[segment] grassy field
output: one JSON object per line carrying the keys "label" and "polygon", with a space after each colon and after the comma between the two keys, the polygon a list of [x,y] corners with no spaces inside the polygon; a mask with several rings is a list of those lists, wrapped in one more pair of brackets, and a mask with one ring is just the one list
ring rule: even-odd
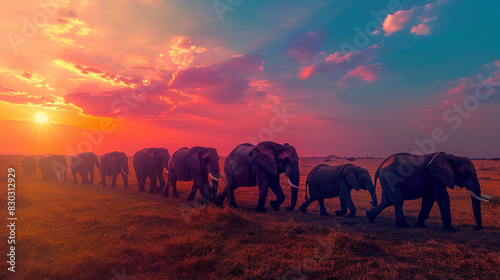
{"label": "grassy field", "polygon": [[[436,204],[427,223],[428,229],[395,229],[394,224],[394,210],[387,208],[372,225],[363,213],[369,208],[370,195],[365,191],[353,192],[353,200],[358,210],[356,218],[320,217],[317,201],[309,206],[307,215],[296,210],[273,212],[268,203],[275,198],[271,191],[267,201],[268,213],[257,213],[253,211],[257,203],[257,188],[241,188],[236,191],[236,199],[241,209],[206,207],[186,201],[191,183],[178,183],[181,198],[164,198],[157,194],[139,193],[134,172],[131,166],[130,189],[124,190],[120,178],[116,189],[96,185],[75,185],[70,173],[66,182],[42,182],[40,173],[36,176],[23,176],[20,164],[22,156],[0,156],[0,207],[4,223],[6,215],[7,167],[15,167],[17,172],[17,199],[16,274],[7,271],[7,233],[5,225],[0,226],[1,245],[0,279],[398,279],[402,278],[423,279],[500,279],[500,161],[474,161],[482,187],[482,193],[493,197],[491,203],[483,203],[482,208],[484,229],[479,232],[473,230],[474,222],[469,195],[466,190],[457,188],[450,190],[453,224],[459,230],[453,233],[441,231],[441,219]],[[334,165],[346,163],[345,159],[334,159],[326,163],[324,158],[301,158],[301,182],[297,208],[304,202],[304,188],[307,173],[320,162]],[[415,223],[420,206],[420,200],[405,202],[405,213],[410,224]],[[372,176],[382,159],[359,159],[352,163],[367,168]],[[338,198],[326,200],[327,209],[332,215],[340,206]],[[284,205],[289,206],[289,189],[283,176],[281,180],[287,197]],[[380,202],[381,189],[378,185],[377,195]]]}

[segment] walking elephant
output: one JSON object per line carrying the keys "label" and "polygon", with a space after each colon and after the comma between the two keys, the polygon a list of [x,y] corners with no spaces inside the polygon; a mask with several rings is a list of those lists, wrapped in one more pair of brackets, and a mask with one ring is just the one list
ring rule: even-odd
{"label": "walking elephant", "polygon": [[475,230],[480,230],[482,226],[481,213],[481,201],[488,201],[488,196],[481,195],[481,190],[476,171],[472,162],[469,158],[456,156],[442,152],[424,155],[416,155],[405,153],[395,154],[386,159],[377,170],[375,176],[375,184],[378,177],[382,187],[382,199],[380,205],[366,212],[369,221],[373,223],[376,217],[387,207],[393,205],[395,209],[396,227],[406,228],[411,226],[406,222],[403,212],[403,201],[422,198],[421,209],[415,227],[426,227],[424,223],[427,219],[435,201],[439,205],[444,230],[454,231],[451,222],[450,199],[446,187],[452,189],[456,186],[465,187],[471,195],[472,207],[476,223]]}
{"label": "walking elephant", "polygon": [[234,149],[227,157],[224,164],[224,170],[226,178],[225,190],[215,198],[215,204],[220,206],[227,195],[230,206],[237,208],[234,196],[235,189],[241,186],[244,187],[259,185],[259,194],[258,205],[255,211],[262,212],[266,211],[265,204],[269,187],[273,191],[277,198],[276,200],[270,202],[271,207],[278,212],[280,206],[284,201],[285,197],[279,181],[279,175],[284,172],[291,187],[291,206],[286,209],[290,211],[294,209],[296,205],[300,175],[298,166],[299,158],[294,147],[287,144],[282,145],[271,141],[264,141],[255,146],[248,143],[241,144]]}
{"label": "walking elephant", "polygon": [[[219,156],[215,148],[195,146],[190,149],[185,147],[180,149],[173,154],[168,164],[168,183],[163,194],[164,198],[169,196],[169,188],[172,186],[173,197],[178,197],[176,185],[176,181],[189,181],[193,180],[193,184],[191,192],[187,200],[192,202],[198,190],[199,190],[203,200],[214,200],[218,190],[218,182],[220,177]],[[210,175],[212,185],[210,186],[208,179]]]}
{"label": "walking elephant", "polygon": [[24,158],[21,163],[24,173],[24,175],[36,175],[37,162],[34,156],[29,156],[25,158]]}
{"label": "walking elephant", "polygon": [[[307,213],[307,207],[314,201],[318,200],[320,207],[320,216],[329,216],[324,205],[324,199],[327,198],[339,197],[341,206],[341,210],[336,212],[336,216],[344,216],[347,212],[347,207],[351,211],[347,216],[354,217],[356,210],[351,198],[351,189],[357,190],[364,189],[369,191],[372,199],[371,204],[377,207],[377,199],[374,186],[369,172],[365,169],[351,164],[347,164],[336,166],[332,166],[321,164],[312,169],[306,180],[306,190],[305,201],[299,209],[302,213]],[[309,186],[310,199],[307,198],[307,188]]]}
{"label": "walking elephant", "polygon": [[[77,173],[81,176],[83,184],[93,184],[94,180],[94,164],[99,170],[99,161],[97,157],[94,153],[90,152],[81,153],[76,155],[72,158],[71,165],[71,172],[73,176],[75,185],[78,184]],[[90,179],[88,178],[90,174]]]}
{"label": "walking elephant", "polygon": [[124,184],[124,188],[128,188],[128,177],[129,171],[128,162],[128,158],[126,154],[122,152],[115,151],[113,152],[104,154],[101,158],[99,168],[102,179],[102,186],[106,186],[106,176],[111,176],[112,180],[111,187],[116,189],[116,185],[117,175],[121,174]]}
{"label": "walking elephant", "polygon": [[56,182],[57,180],[61,181],[66,180],[67,164],[65,157],[61,155],[52,154],[50,155],[45,155],[41,157],[38,161],[39,168],[42,174],[42,178],[44,181],[49,180],[53,178]]}
{"label": "walking elephant", "polygon": [[[139,187],[139,192],[145,192],[145,186],[147,178],[151,179],[150,180],[150,188],[149,193],[154,193],[156,189],[156,191],[161,193],[165,187],[165,181],[163,173],[164,168],[166,170],[170,159],[170,155],[168,150],[164,148],[145,148],[135,153],[133,160],[133,164],[137,179]],[[160,186],[157,188],[158,181]]]}

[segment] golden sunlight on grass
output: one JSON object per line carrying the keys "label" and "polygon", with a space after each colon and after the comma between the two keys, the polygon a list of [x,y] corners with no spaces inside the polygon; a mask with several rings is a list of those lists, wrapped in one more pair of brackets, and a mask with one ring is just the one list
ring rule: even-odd
{"label": "golden sunlight on grass", "polygon": [[39,112],[35,114],[35,120],[36,122],[41,124],[43,123],[47,123],[48,121],[48,119],[47,115],[41,112]]}

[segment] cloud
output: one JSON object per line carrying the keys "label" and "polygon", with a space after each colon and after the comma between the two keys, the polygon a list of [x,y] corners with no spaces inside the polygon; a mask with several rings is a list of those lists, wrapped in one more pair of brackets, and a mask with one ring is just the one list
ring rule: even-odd
{"label": "cloud", "polygon": [[159,99],[155,102],[150,99],[146,99],[141,101],[133,99],[127,92],[118,92],[110,94],[93,94],[85,92],[77,92],[65,95],[63,100],[67,103],[70,103],[82,109],[85,114],[100,116],[110,116],[114,117],[121,116],[126,114],[132,116],[157,116],[167,111],[171,106],[166,102]]}
{"label": "cloud", "polygon": [[201,55],[207,52],[207,49],[203,47],[198,47],[194,46],[189,38],[180,36],[176,36],[171,39],[166,51],[159,54],[157,59],[157,63],[156,67],[160,69],[174,70],[187,68],[195,59],[197,55]]}
{"label": "cloud", "polygon": [[[424,6],[413,7],[408,10],[400,10],[394,13],[387,16],[382,25],[382,29],[387,33],[383,36],[389,36],[396,32],[404,29],[412,23],[413,26],[410,31],[411,34],[420,35],[431,35],[430,31],[431,27],[426,24],[432,21],[437,20],[438,17],[432,15],[434,8],[448,1],[444,0],[439,0],[433,3],[430,3]],[[421,20],[417,25],[417,18]]]}
{"label": "cloud", "polygon": [[[431,106],[423,110],[425,113],[442,110],[455,104],[460,104],[464,102],[468,96],[473,96],[479,94],[489,97],[480,102],[500,101],[500,95],[498,94],[500,82],[500,61],[496,61],[491,64],[485,65],[488,67],[492,65],[498,69],[496,71],[490,72],[486,75],[482,75],[482,79],[478,79],[478,76],[474,77],[466,77],[448,83],[449,89],[445,92],[438,93],[433,99],[439,101],[438,105]],[[495,98],[492,98],[494,94]],[[479,90],[479,92],[475,91]]]}
{"label": "cloud", "polygon": [[381,63],[375,63],[375,64],[360,66],[355,69],[348,72],[347,73],[342,79],[353,78],[360,80],[362,80],[369,83],[373,83],[377,78],[378,74],[382,72],[381,67]]}
{"label": "cloud", "polygon": [[79,37],[87,36],[92,30],[92,29],[88,27],[86,23],[79,19],[75,17],[70,17],[66,18],[59,18],[56,24],[52,24],[46,23],[42,28],[42,33],[47,36],[53,41],[57,43],[63,47],[73,47]]}
{"label": "cloud", "polygon": [[60,103],[55,96],[47,97],[24,92],[20,92],[13,89],[2,87],[0,85],[0,100],[6,102],[15,104],[30,105],[36,105],[36,106],[40,105],[46,107],[57,107],[64,104]]}
{"label": "cloud", "polygon": [[188,91],[192,94],[199,94],[208,100],[214,103],[225,104],[230,104],[239,103],[244,96],[245,92],[249,89],[249,79],[243,76],[246,74],[253,73],[262,70],[264,62],[260,54],[252,54],[234,57],[226,61],[219,64],[201,67],[197,67],[179,71],[175,73],[172,80],[169,84],[170,88]]}
{"label": "cloud", "polygon": [[295,59],[301,63],[304,63],[308,61],[313,57],[320,51],[324,41],[325,35],[325,31],[315,31],[304,34],[294,37],[289,44],[289,46],[284,53]]}
{"label": "cloud", "polygon": [[81,75],[90,77],[109,83],[113,85],[117,85],[129,87],[133,87],[144,84],[142,80],[134,77],[120,75],[111,73],[107,71],[101,70],[97,68],[74,63],[60,59],[56,59],[54,62],[59,65],[67,69],[73,70]]}
{"label": "cloud", "polygon": [[316,75],[329,72],[347,72],[361,65],[363,65],[369,62],[373,59],[373,55],[378,45],[373,45],[371,46],[356,52],[337,52],[325,58],[325,61],[305,67],[299,72],[298,77],[301,79],[308,79]]}
{"label": "cloud", "polygon": [[414,9],[410,9],[412,10],[400,10],[393,14],[389,14],[384,21],[382,25],[382,29],[387,33],[383,36],[389,36],[394,33],[394,32],[399,31],[405,28],[407,22],[410,20],[414,13]]}
{"label": "cloud", "polygon": [[430,35],[430,29],[429,25],[426,25],[423,23],[418,24],[418,25],[411,28],[411,32],[410,33],[417,35]]}
{"label": "cloud", "polygon": [[4,73],[8,75],[13,76],[19,80],[25,83],[33,85],[36,87],[42,87],[47,89],[51,91],[54,91],[55,89],[51,87],[49,83],[46,83],[45,78],[41,75],[37,73],[33,72],[26,71],[18,69],[10,69],[6,67],[2,66],[0,66],[0,74]]}

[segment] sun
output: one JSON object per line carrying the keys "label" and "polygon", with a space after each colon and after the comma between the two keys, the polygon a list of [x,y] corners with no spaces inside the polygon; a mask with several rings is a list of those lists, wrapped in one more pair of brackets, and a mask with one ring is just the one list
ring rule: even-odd
{"label": "sun", "polygon": [[41,123],[46,123],[48,122],[48,118],[46,114],[39,112],[40,113],[36,113],[35,117],[35,121],[38,123],[43,124]]}

